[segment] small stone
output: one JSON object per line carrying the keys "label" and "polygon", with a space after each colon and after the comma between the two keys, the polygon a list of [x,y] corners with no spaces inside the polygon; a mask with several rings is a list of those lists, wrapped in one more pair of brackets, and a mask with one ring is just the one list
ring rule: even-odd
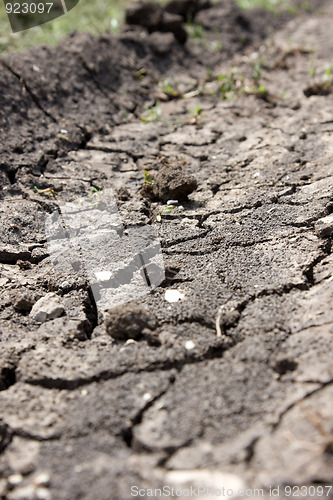
{"label": "small stone", "polygon": [[47,250],[41,247],[35,247],[31,252],[31,262],[34,263],[38,263],[40,262],[48,256],[48,254]]}
{"label": "small stone", "polygon": [[118,190],[117,192],[117,196],[118,200],[122,201],[126,201],[130,199],[130,195],[131,196],[129,191],[125,186],[121,186]]}
{"label": "small stone", "polygon": [[299,135],[299,138],[303,140],[307,138],[307,136],[306,129],[304,128],[302,128]]}
{"label": "small stone", "polygon": [[145,328],[154,329],[156,325],[156,320],[153,314],[148,312],[141,306],[139,306],[135,303],[132,302],[127,304],[117,306],[109,310],[107,314],[105,323],[107,333],[115,339],[120,340],[134,339],[138,337]]}
{"label": "small stone", "polygon": [[7,479],[8,483],[10,487],[15,487],[21,483],[23,479],[23,476],[20,474],[11,474]]}
{"label": "small stone", "polygon": [[35,495],[37,500],[51,500],[52,498],[51,492],[46,488],[37,488]]}
{"label": "small stone", "polygon": [[18,311],[23,313],[26,312],[30,312],[35,302],[35,298],[33,294],[28,292],[23,294],[16,298],[14,302],[14,309]]}
{"label": "small stone", "polygon": [[188,350],[192,350],[196,347],[195,343],[191,340],[187,341],[185,343],[185,349]]}
{"label": "small stone", "polygon": [[27,270],[31,269],[32,266],[30,262],[25,260],[18,260],[17,263],[18,267],[22,270]]}
{"label": "small stone", "polygon": [[39,472],[35,477],[33,482],[37,487],[42,486],[48,486],[50,482],[50,477],[48,473],[46,472]]}
{"label": "small stone", "polygon": [[331,236],[333,233],[333,214],[331,214],[327,216],[318,220],[315,224],[315,231],[317,235],[323,238]]}
{"label": "small stone", "polygon": [[185,295],[177,290],[167,290],[165,293],[165,300],[169,302],[170,303],[174,303],[179,301],[180,300],[184,299]]}
{"label": "small stone", "polygon": [[61,300],[55,293],[48,293],[43,297],[36,302],[32,308],[30,315],[37,321],[42,323],[46,321],[54,319],[59,317],[66,311]]}

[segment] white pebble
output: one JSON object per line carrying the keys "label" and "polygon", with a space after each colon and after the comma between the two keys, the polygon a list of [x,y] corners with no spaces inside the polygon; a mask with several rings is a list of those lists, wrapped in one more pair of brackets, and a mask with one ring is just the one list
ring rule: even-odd
{"label": "white pebble", "polygon": [[48,473],[46,472],[41,472],[37,474],[33,481],[36,486],[45,486],[49,485],[50,479],[50,477]]}
{"label": "white pebble", "polygon": [[20,474],[11,474],[7,479],[10,486],[14,487],[21,483],[23,479],[23,476]]}
{"label": "white pebble", "polygon": [[40,500],[51,500],[52,498],[51,492],[46,488],[38,488],[35,494],[37,499]]}
{"label": "white pebble", "polygon": [[180,300],[184,299],[185,295],[177,290],[167,290],[165,293],[165,300],[169,302],[170,303],[174,303],[179,301]]}
{"label": "white pebble", "polygon": [[191,350],[195,348],[196,347],[195,343],[191,340],[187,341],[185,343],[185,349],[187,350]]}
{"label": "white pebble", "polygon": [[108,271],[103,271],[99,272],[95,272],[95,275],[98,280],[103,282],[104,281],[109,281],[111,279],[112,273]]}

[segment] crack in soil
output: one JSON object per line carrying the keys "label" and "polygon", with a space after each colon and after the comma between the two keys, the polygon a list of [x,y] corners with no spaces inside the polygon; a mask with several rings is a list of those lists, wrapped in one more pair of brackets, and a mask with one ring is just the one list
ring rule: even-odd
{"label": "crack in soil", "polygon": [[320,383],[320,387],[318,387],[308,392],[306,395],[299,399],[291,403],[284,411],[280,413],[276,422],[272,424],[271,431],[272,434],[281,424],[284,417],[284,416],[296,406],[300,403],[311,397],[313,395],[319,392],[323,389],[332,384],[333,384],[333,379],[330,380],[325,382],[317,382]]}
{"label": "crack in soil", "polygon": [[131,420],[130,425],[122,431],[122,436],[123,440],[128,448],[133,448],[133,443],[134,431],[135,427],[139,425],[143,421],[145,414],[154,404],[160,400],[162,396],[166,394],[170,388],[176,381],[176,374],[171,374],[169,378],[169,385],[153,398],[141,409],[138,412]]}
{"label": "crack in soil", "polygon": [[[25,379],[24,382],[30,385],[39,386],[46,389],[57,390],[66,390],[71,391],[83,386],[89,385],[96,382],[105,381],[121,377],[127,373],[132,373],[136,374],[143,373],[152,373],[158,371],[168,371],[174,369],[179,370],[186,365],[200,363],[207,360],[221,358],[224,352],[230,348],[233,344],[229,340],[221,339],[221,341],[215,341],[216,344],[208,345],[204,351],[200,353],[190,353],[186,351],[181,359],[169,360],[160,360],[151,362],[139,368],[131,367],[127,367],[117,370],[104,370],[99,373],[89,377],[70,380],[61,378],[52,378],[44,377],[41,379]],[[193,323],[191,320],[189,323]]]}

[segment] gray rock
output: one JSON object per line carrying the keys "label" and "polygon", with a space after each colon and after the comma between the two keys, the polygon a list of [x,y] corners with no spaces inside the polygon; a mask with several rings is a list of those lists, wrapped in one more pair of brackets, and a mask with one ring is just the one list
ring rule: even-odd
{"label": "gray rock", "polygon": [[65,311],[65,309],[61,300],[55,293],[48,293],[43,297],[36,302],[32,308],[30,314],[35,320],[39,322],[43,322],[57,318],[61,316]]}
{"label": "gray rock", "polygon": [[332,235],[333,233],[333,214],[331,214],[327,216],[318,220],[315,224],[315,230],[317,235],[321,237],[328,237]]}
{"label": "gray rock", "polygon": [[18,295],[14,302],[14,307],[18,312],[25,313],[30,312],[35,302],[38,297],[36,297],[34,292],[30,291],[25,292]]}

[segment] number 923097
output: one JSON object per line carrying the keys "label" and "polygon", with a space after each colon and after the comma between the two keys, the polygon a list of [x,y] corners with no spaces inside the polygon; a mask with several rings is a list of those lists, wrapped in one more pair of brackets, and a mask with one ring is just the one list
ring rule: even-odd
{"label": "number 923097", "polygon": [[21,4],[17,2],[12,4],[10,3],[6,3],[5,6],[7,14],[45,14],[43,13],[49,14],[54,4],[53,2],[43,3],[42,2],[38,3],[30,2],[32,3],[23,3]]}
{"label": "number 923097", "polygon": [[284,486],[284,493],[286,497],[324,497],[328,497],[332,491],[333,487],[330,485],[325,486],[318,485],[314,486]]}

